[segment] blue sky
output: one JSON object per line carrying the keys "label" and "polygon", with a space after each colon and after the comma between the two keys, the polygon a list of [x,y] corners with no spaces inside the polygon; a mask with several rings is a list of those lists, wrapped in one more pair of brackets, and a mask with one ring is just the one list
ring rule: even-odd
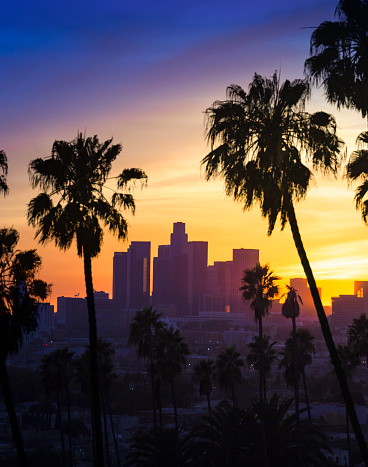
{"label": "blue sky", "polygon": [[[186,221],[191,240],[209,240],[209,261],[231,259],[231,248],[260,248],[262,262],[270,262],[276,273],[285,277],[302,274],[289,231],[275,233],[270,240],[266,235],[267,227],[257,210],[245,214],[230,200],[225,200],[221,182],[206,184],[200,170],[200,161],[208,151],[204,138],[204,110],[216,100],[225,98],[226,86],[235,83],[247,87],[255,72],[269,76],[277,69],[283,79],[303,78],[303,64],[309,53],[309,41],[313,28],[325,20],[333,20],[336,2],[302,1],[296,2],[185,1],[175,2],[67,1],[59,2],[2,0],[0,8],[0,85],[0,147],[8,154],[10,195],[0,203],[0,216],[6,226],[11,225],[20,230],[25,247],[35,247],[34,232],[25,223],[26,204],[35,193],[29,186],[27,167],[31,158],[48,156],[54,139],[72,140],[79,130],[99,135],[101,140],[112,137],[124,146],[122,157],[116,163],[116,171],[128,166],[142,167],[149,174],[149,187],[143,192],[137,192],[137,215],[129,220],[131,225],[129,240],[152,240],[152,255],[156,254],[158,244],[166,244],[173,222]],[[301,205],[299,217],[312,258],[320,267],[317,272],[322,281],[341,277],[341,271],[336,269],[328,229],[317,239],[319,217],[315,218],[316,206],[325,206],[328,225],[333,226],[333,238],[338,251],[347,251],[342,264],[352,265],[346,276],[351,280],[356,270],[359,278],[368,273],[368,268],[358,261],[366,231],[354,209],[352,191],[348,192],[345,181],[339,180],[311,193],[311,202]],[[82,267],[75,257],[75,250],[61,254],[52,245],[39,248],[44,260],[44,273],[54,285],[54,295],[83,293]],[[348,152],[354,149],[355,136],[367,126],[358,115],[351,112],[340,112],[324,103],[321,91],[315,91],[310,110],[322,109],[336,114],[343,138],[350,144]],[[114,251],[125,250],[127,246],[107,237],[103,251],[96,264],[96,288],[111,291],[112,257]],[[337,216],[334,203],[337,196],[345,210]],[[354,242],[345,229],[354,225]],[[354,251],[355,239],[359,247]]]}

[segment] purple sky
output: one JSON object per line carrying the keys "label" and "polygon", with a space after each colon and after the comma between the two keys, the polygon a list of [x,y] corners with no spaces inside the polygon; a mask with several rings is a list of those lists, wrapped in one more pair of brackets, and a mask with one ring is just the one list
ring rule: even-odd
{"label": "purple sky", "polygon": [[[200,173],[200,161],[208,151],[204,138],[203,112],[215,99],[225,99],[226,86],[233,83],[247,87],[255,72],[269,76],[276,70],[281,70],[281,80],[303,77],[303,66],[309,52],[310,27],[315,27],[325,20],[333,20],[336,1],[265,2],[215,1],[178,2],[66,1],[61,2],[2,0],[0,8],[1,99],[0,104],[0,146],[8,155],[10,195],[0,203],[0,214],[3,224],[20,230],[25,247],[35,247],[32,229],[25,225],[26,203],[36,194],[29,186],[27,167],[31,158],[48,156],[54,139],[72,140],[79,130],[98,135],[103,140],[113,136],[114,141],[123,145],[123,159],[116,162],[116,170],[131,166],[142,167],[149,174],[149,187],[143,192],[137,192],[137,213],[131,224],[129,240],[153,240],[152,255],[156,254],[158,244],[166,243],[173,222],[185,221],[192,240],[208,240],[210,244],[210,261],[231,259],[231,248],[260,248],[262,261],[270,262],[277,274],[287,277],[302,274],[289,233],[275,233],[270,240],[266,235],[267,227],[257,210],[248,215],[224,197],[221,182],[207,185]],[[340,222],[333,230],[342,233],[342,240],[336,239],[339,251],[348,250],[346,261],[357,271],[353,247],[346,228],[354,223],[356,236],[362,243],[366,232],[353,206],[352,196],[340,180],[339,185],[321,187],[318,200],[312,196],[311,204],[300,205],[302,225],[305,218],[305,234],[311,245],[311,259],[331,261],[334,251],[324,260],[323,241],[330,247],[331,240],[326,233],[316,241],[317,222],[313,216],[313,202],[319,206],[340,196],[347,207],[348,219],[339,213]],[[84,293],[82,270],[75,258],[75,250],[66,254],[58,253],[53,246],[40,249],[47,278],[54,283],[54,295]],[[111,291],[112,252],[128,247],[108,238],[96,269],[96,289]],[[344,138],[352,141],[366,126],[357,114],[341,112],[338,120]],[[310,109],[325,109],[336,114],[336,109],[323,103],[321,92],[316,92]],[[327,263],[323,263],[321,278],[341,277],[339,271],[324,276]],[[65,264],[72,266],[65,278]],[[325,211],[333,213],[334,205],[329,205]],[[335,215],[329,222],[330,227],[337,220]]]}

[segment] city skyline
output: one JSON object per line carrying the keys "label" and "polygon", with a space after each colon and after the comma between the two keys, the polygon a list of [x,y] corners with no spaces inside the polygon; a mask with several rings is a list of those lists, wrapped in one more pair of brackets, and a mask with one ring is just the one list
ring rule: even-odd
{"label": "city skyline", "polygon": [[[110,299],[114,299],[124,309],[135,309],[152,304],[154,308],[161,310],[160,305],[173,304],[178,300],[172,296],[172,289],[176,287],[172,282],[174,275],[174,269],[180,270],[184,267],[186,272],[182,272],[176,280],[187,283],[196,269],[191,269],[187,271],[188,265],[181,265],[181,259],[184,253],[189,258],[204,256],[201,260],[202,265],[198,264],[196,274],[201,273],[207,285],[202,284],[200,288],[202,293],[225,295],[225,288],[221,293],[219,287],[225,287],[225,276],[220,283],[218,267],[233,263],[236,271],[237,283],[232,278],[231,293],[228,283],[228,304],[232,303],[232,310],[238,307],[229,297],[234,295],[241,285],[240,278],[244,269],[255,264],[261,253],[259,249],[250,249],[243,246],[237,249],[232,249],[232,257],[222,261],[213,260],[212,265],[208,259],[208,241],[189,240],[189,236],[186,230],[186,224],[182,222],[173,222],[172,227],[172,233],[166,235],[170,239],[169,244],[158,245],[156,255],[152,254],[151,241],[132,241],[127,247],[126,251],[114,252],[111,276],[112,286],[110,290],[95,288],[96,293],[106,293]],[[293,286],[302,294],[302,298],[308,308],[314,310],[314,305],[309,294],[309,288],[306,279],[303,274],[299,276],[291,277],[286,281],[281,277],[278,283],[280,287],[279,299],[287,291],[286,285]],[[367,281],[355,280],[350,284],[352,290],[348,294],[341,292],[332,295],[324,305],[331,307],[331,299],[340,295],[357,296],[362,296],[362,292],[358,293],[358,288],[366,287]],[[177,307],[189,309],[185,290],[188,285],[183,285],[182,298],[183,303],[181,307],[178,302]],[[170,258],[176,262],[167,269]],[[72,298],[72,296],[61,294],[57,298],[64,297]],[[320,296],[324,293],[318,286]],[[206,272],[201,271],[206,263]],[[84,297],[83,293],[73,296]],[[147,288],[148,281],[150,285],[148,292]],[[206,307],[200,309],[206,312]],[[155,273],[157,278],[155,287]],[[215,275],[215,284],[212,283]],[[190,310],[187,315],[193,314]],[[162,311],[166,313],[164,307]],[[197,278],[196,282],[201,279]]]}
{"label": "city skyline", "polygon": [[[164,243],[173,222],[185,221],[190,237],[209,242],[208,263],[230,260],[232,249],[245,247],[259,249],[261,263],[268,263],[286,284],[291,277],[304,277],[288,226],[280,233],[278,225],[271,237],[267,237],[267,222],[261,219],[258,208],[243,214],[241,207],[225,197],[221,180],[206,183],[199,163],[209,150],[204,138],[204,111],[217,99],[225,99],[227,85],[235,83],[247,88],[255,72],[267,76],[278,70],[282,79],[302,78],[304,61],[309,55],[309,41],[312,29],[324,21],[333,19],[337,1],[301,1],[296,5],[289,1],[245,5],[237,0],[228,3],[201,1],[175,6],[162,1],[127,6],[108,0],[102,9],[95,3],[65,1],[61,12],[40,1],[35,4],[4,2],[1,59],[3,92],[0,119],[0,147],[8,155],[10,195],[0,201],[0,214],[3,226],[16,228],[21,234],[20,249],[37,248],[44,264],[40,277],[54,284],[51,302],[55,304],[57,295],[85,295],[82,261],[77,257],[75,246],[69,252],[60,252],[53,245],[41,246],[34,239],[34,230],[26,225],[26,204],[37,194],[29,185],[27,166],[32,158],[49,156],[54,139],[71,141],[80,130],[103,140],[113,137],[115,143],[123,144],[123,152],[112,169],[115,176],[125,167],[141,167],[149,175],[148,187],[142,191],[136,189],[137,209],[135,218],[128,216],[129,238],[124,244],[106,234],[101,256],[92,264],[95,289],[112,293],[112,260],[114,251],[125,251],[131,241],[151,241],[153,257],[157,254],[158,245]],[[365,256],[368,232],[355,208],[353,187],[348,188],[341,171],[338,180],[317,180],[318,185],[312,188],[306,200],[295,206],[301,233],[324,303],[329,304],[330,296],[353,293],[353,281],[368,278],[368,262]],[[339,111],[324,101],[321,90],[313,89],[312,99],[307,104],[307,111],[326,110],[336,116],[339,136],[347,143],[347,156],[355,149],[355,137],[366,128],[366,122],[354,111]]]}

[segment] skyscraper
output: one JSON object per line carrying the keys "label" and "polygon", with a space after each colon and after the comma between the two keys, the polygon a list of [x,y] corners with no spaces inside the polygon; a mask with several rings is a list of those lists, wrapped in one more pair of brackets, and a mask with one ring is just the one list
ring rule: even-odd
{"label": "skyscraper", "polygon": [[242,278],[246,269],[253,268],[259,260],[259,250],[255,249],[242,249],[233,249],[233,260],[226,262],[225,285],[225,307],[231,312],[243,312],[248,313],[250,312],[249,305],[242,300],[242,295],[240,290]]}
{"label": "skyscraper", "polygon": [[[301,298],[303,303],[300,306],[300,316],[301,318],[305,317],[316,318],[317,316],[315,307],[314,303],[309,286],[308,287],[308,282],[306,278],[290,278],[290,286],[296,289],[297,293]],[[318,288],[319,295],[321,296],[321,288]]]}
{"label": "skyscraper", "polygon": [[170,245],[160,245],[158,251],[158,257],[153,259],[153,290],[152,303],[156,308],[164,310],[170,308],[176,316],[193,315],[199,314],[201,294],[205,293],[207,285],[207,268],[208,242],[188,242],[188,236],[185,231],[185,224],[181,222],[173,223],[173,231],[170,237]]}
{"label": "skyscraper", "polygon": [[115,252],[113,262],[113,298],[120,307],[127,310],[139,309],[150,304],[150,252],[151,246],[150,242],[140,242],[136,241],[131,244],[126,252]]}

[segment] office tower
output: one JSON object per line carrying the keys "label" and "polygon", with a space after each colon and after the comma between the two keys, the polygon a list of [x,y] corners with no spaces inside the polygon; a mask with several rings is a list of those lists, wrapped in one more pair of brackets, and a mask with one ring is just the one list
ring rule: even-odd
{"label": "office tower", "polygon": [[352,320],[359,317],[364,311],[364,302],[363,298],[355,295],[341,295],[338,297],[332,297],[332,322],[334,326],[347,326],[352,324]]}
{"label": "office tower", "polygon": [[[70,297],[63,297],[57,297],[57,307],[56,320],[58,328],[65,331],[65,334],[69,337],[88,337],[89,333],[88,314],[87,302],[86,298]],[[96,316],[96,320],[98,336],[105,337],[112,337],[121,336],[124,325],[122,314],[115,310],[114,301],[110,299],[108,293],[102,292],[94,292]]]}
{"label": "office tower", "polygon": [[[314,303],[309,286],[308,287],[308,282],[306,278],[290,278],[290,286],[296,289],[297,293],[301,298],[303,303],[300,306],[300,317],[302,318],[304,317],[317,318],[317,315]],[[321,298],[321,288],[317,288],[318,292]]]}
{"label": "office tower", "polygon": [[141,309],[142,307],[150,305],[150,250],[151,246],[150,242],[136,242],[131,242],[131,243],[126,253],[122,252],[118,252],[114,253],[113,266],[113,298],[117,305],[123,309],[130,310]]}
{"label": "office tower", "polygon": [[173,223],[173,231],[170,237],[170,245],[161,245],[158,249],[158,257],[153,259],[153,289],[152,302],[155,308],[165,312],[169,309],[171,314],[178,316],[197,315],[200,308],[201,296],[206,291],[207,283],[207,268],[208,242],[188,242],[188,236],[185,231],[185,224],[181,222]]}
{"label": "office tower", "polygon": [[115,252],[113,259],[113,300],[122,308],[126,308],[127,304],[127,256],[127,252]]}
{"label": "office tower", "polygon": [[259,250],[255,249],[242,249],[233,249],[233,261],[226,262],[225,283],[225,306],[227,311],[234,312],[244,312],[249,315],[250,309],[249,304],[243,301],[242,298],[240,288],[242,284],[241,280],[244,275],[244,271],[247,269],[253,268],[259,260]]}
{"label": "office tower", "polygon": [[364,306],[364,313],[368,314],[368,281],[354,281],[354,294],[359,297],[363,298]]}
{"label": "office tower", "polygon": [[54,306],[49,303],[38,303],[38,324],[37,331],[40,333],[50,334],[54,329]]}
{"label": "office tower", "polygon": [[197,315],[200,310],[201,300],[201,296],[206,292],[207,286],[207,274],[208,252],[208,242],[200,241],[188,242],[187,248],[188,266],[188,302],[191,315]]}

